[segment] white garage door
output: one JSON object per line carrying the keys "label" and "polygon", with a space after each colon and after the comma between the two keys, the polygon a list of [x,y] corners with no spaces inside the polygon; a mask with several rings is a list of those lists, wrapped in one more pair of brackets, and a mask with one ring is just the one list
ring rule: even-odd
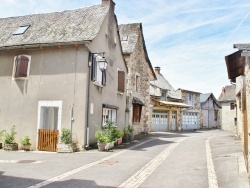
{"label": "white garage door", "polygon": [[185,130],[193,130],[198,128],[198,113],[196,112],[183,112],[183,116],[182,129]]}
{"label": "white garage door", "polygon": [[168,129],[168,111],[166,110],[153,110],[152,121],[152,131],[158,132],[159,131],[167,131]]}

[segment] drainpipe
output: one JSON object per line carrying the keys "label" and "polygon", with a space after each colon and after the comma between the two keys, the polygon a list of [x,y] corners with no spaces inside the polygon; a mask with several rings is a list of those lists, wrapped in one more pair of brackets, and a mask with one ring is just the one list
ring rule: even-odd
{"label": "drainpipe", "polygon": [[86,142],[85,149],[89,149],[89,116],[90,112],[89,114],[90,108],[90,89],[91,73],[91,69],[92,55],[93,54],[89,53],[89,66],[88,64],[89,68],[88,81],[88,86],[87,101],[87,111],[86,124],[87,128],[86,126]]}
{"label": "drainpipe", "polygon": [[72,128],[73,114],[73,106],[71,106],[70,109],[70,126],[71,134],[70,141],[72,144]]}

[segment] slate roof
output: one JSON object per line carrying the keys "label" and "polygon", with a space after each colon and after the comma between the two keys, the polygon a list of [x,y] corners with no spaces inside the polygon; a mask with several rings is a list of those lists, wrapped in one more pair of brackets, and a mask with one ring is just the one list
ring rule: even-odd
{"label": "slate roof", "polygon": [[156,74],[157,78],[158,79],[154,81],[150,81],[151,84],[160,88],[164,90],[168,90],[168,97],[175,99],[181,99],[178,95],[177,93],[172,86],[165,78],[162,74]]}
{"label": "slate roof", "polygon": [[[147,61],[152,72],[154,77],[156,78],[156,76],[148,55],[144,38],[143,33],[142,24],[140,23],[132,23],[130,24],[122,24],[118,26],[121,42],[123,54],[132,54],[134,51],[140,35],[141,32],[141,34],[146,60]],[[122,41],[123,37],[127,37],[127,41]]]}
{"label": "slate roof", "polygon": [[221,105],[220,104],[213,94],[214,93],[207,93],[205,94],[201,94],[200,97],[200,103],[201,107],[202,107],[211,95],[212,98],[219,108],[221,108]]}
{"label": "slate roof", "polygon": [[179,90],[190,93],[201,94],[200,92],[193,91],[180,88],[176,89]]}
{"label": "slate roof", "polygon": [[[109,10],[109,6],[105,5],[96,5],[88,7],[72,10],[67,10],[62,12],[58,12],[41,14],[36,14],[23,16],[4,18],[0,18],[0,48],[23,45],[54,44],[60,44],[78,42],[90,41],[94,39],[100,29],[100,28],[105,16]],[[16,31],[18,27],[29,24],[30,26],[24,34],[20,35],[12,35],[12,33]]]}
{"label": "slate roof", "polygon": [[224,87],[224,93],[223,90],[218,99],[218,101],[222,102],[227,101],[236,101],[236,86],[234,85],[228,85]]}

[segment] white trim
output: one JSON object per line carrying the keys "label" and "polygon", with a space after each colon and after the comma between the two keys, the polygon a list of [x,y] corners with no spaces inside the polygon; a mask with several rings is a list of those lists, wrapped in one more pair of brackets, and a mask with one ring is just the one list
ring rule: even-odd
{"label": "white trim", "polygon": [[[40,117],[41,107],[58,107],[58,127],[57,127],[59,131],[59,136],[61,133],[61,126],[62,110],[62,101],[57,101],[45,100],[42,100],[38,101],[38,111],[37,128],[37,133],[40,126]],[[38,146],[38,133],[37,136],[36,149]]]}

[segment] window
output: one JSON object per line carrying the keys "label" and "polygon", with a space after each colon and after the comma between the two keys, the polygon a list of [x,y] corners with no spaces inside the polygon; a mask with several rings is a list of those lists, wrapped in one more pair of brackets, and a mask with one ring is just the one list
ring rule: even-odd
{"label": "window", "polygon": [[235,103],[230,103],[230,110],[234,110],[235,106]]}
{"label": "window", "polygon": [[106,70],[101,70],[98,64],[99,57],[100,59],[101,57],[102,56],[95,54],[90,54],[90,60],[89,60],[91,64],[91,80],[99,83],[105,86],[106,84]]}
{"label": "window", "polygon": [[125,72],[123,71],[118,70],[118,91],[120,92],[124,92],[125,90]]}
{"label": "window", "polygon": [[188,94],[188,105],[191,105],[192,107],[193,103],[193,94]]}
{"label": "window", "polygon": [[15,35],[20,35],[25,33],[30,26],[31,25],[22,25],[24,26],[19,26],[16,31],[11,34]]}
{"label": "window", "polygon": [[140,120],[141,114],[142,106],[137,104],[134,104],[133,107],[133,122],[140,122]]}
{"label": "window", "polygon": [[166,101],[166,92],[164,91],[162,91],[161,101],[162,99],[162,101]]}
{"label": "window", "polygon": [[218,110],[215,110],[214,113],[214,120],[217,121],[218,117]]}
{"label": "window", "polygon": [[24,78],[28,77],[29,73],[30,64],[31,56],[25,55],[18,55],[20,56],[15,56],[14,60],[13,73],[13,78]]}
{"label": "window", "polygon": [[116,119],[117,109],[105,108],[103,108],[103,112],[102,125],[104,127],[106,126],[107,120],[110,120],[112,122],[116,122]]}
{"label": "window", "polygon": [[135,85],[135,89],[138,93],[140,89],[139,85],[140,87],[140,76],[138,75],[136,75],[135,81],[136,81]]}

